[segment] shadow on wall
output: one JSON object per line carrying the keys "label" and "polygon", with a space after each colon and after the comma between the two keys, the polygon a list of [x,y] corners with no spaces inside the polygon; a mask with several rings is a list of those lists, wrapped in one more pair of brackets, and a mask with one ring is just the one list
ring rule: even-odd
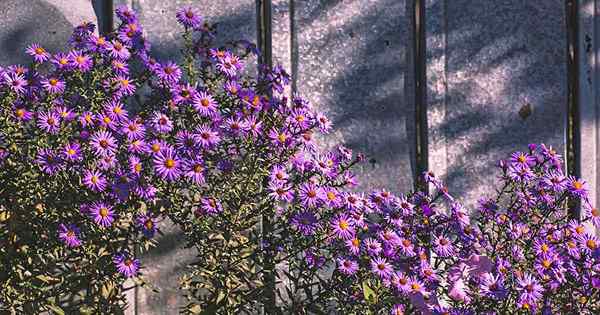
{"label": "shadow on wall", "polygon": [[357,168],[360,182],[359,190],[387,189],[396,192],[405,192],[413,188],[413,174],[415,169],[414,132],[414,110],[412,46],[412,1],[382,0],[369,2],[339,1],[317,1],[295,2],[295,28],[294,41],[292,67],[298,92],[312,102],[319,110],[323,110],[333,121],[334,131],[332,135],[324,136],[321,140],[329,147],[336,144],[343,144],[367,156],[367,162]]}
{"label": "shadow on wall", "polygon": [[[445,43],[434,48],[428,47],[428,56],[445,56],[444,74],[446,78],[443,102],[430,104],[429,112],[445,112],[445,118],[440,125],[434,126],[437,139],[429,142],[430,150],[438,150],[440,146],[446,146],[447,175],[446,179],[452,193],[466,200],[466,204],[473,205],[480,194],[493,192],[492,186],[499,174],[494,167],[497,160],[516,150],[527,150],[528,143],[543,143],[554,146],[561,155],[564,149],[564,134],[567,109],[566,30],[566,15],[564,1],[556,0],[531,2],[516,0],[498,2],[459,0],[447,1],[433,0],[427,9],[428,16],[445,17],[444,21],[428,22],[428,43],[446,36]],[[436,86],[428,86],[430,95]],[[533,111],[527,113],[527,103]],[[436,173],[436,165],[429,166]]]}
{"label": "shadow on wall", "polygon": [[0,10],[2,18],[0,20],[0,64],[4,65],[15,64],[30,64],[31,58],[25,54],[25,50],[28,45],[35,42],[41,45],[51,52],[63,51],[67,41],[72,32],[73,26],[64,16],[59,10],[44,1],[38,0],[28,0],[25,6],[21,0],[2,0],[0,3]]}

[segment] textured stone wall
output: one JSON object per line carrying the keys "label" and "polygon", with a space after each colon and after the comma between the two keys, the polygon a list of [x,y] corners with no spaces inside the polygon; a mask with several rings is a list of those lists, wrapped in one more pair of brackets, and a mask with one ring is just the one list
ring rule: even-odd
{"label": "textured stone wall", "polygon": [[527,150],[527,143],[545,143],[554,147],[564,156],[567,107],[567,46],[565,5],[563,0],[527,1],[517,0],[495,1],[448,0],[426,0],[427,63],[429,144],[429,167],[436,174],[442,176],[448,183],[450,191],[461,197],[468,205],[474,205],[480,195],[494,191],[493,183],[499,173],[494,167],[496,160],[517,149]]}

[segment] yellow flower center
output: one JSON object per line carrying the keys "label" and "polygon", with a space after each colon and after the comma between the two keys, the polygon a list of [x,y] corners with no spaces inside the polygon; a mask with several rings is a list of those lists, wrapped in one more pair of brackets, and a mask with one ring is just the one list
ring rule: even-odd
{"label": "yellow flower center", "polygon": [[349,223],[345,220],[340,220],[339,224],[338,225],[341,230],[345,230],[348,229],[349,225]]}
{"label": "yellow flower center", "polygon": [[175,165],[175,161],[172,159],[167,159],[164,164],[165,166],[166,167],[170,169],[174,167]]}
{"label": "yellow flower center", "polygon": [[327,192],[326,197],[327,195],[328,200],[332,201],[336,199],[336,197],[335,193],[334,193],[330,191],[331,192]]}
{"label": "yellow flower center", "polygon": [[106,218],[108,216],[109,212],[108,208],[104,207],[102,207],[101,209],[100,207],[99,214],[102,218]]}
{"label": "yellow flower center", "polygon": [[37,47],[35,50],[35,53],[38,54],[43,54],[45,53],[45,49],[41,47]]}
{"label": "yellow flower center", "polygon": [[586,245],[589,249],[593,250],[596,249],[597,245],[595,241],[592,239],[590,239],[586,241]]}
{"label": "yellow flower center", "polygon": [[145,223],[144,226],[147,227],[145,228],[149,230],[153,228],[154,224],[152,221],[153,220],[148,219]]}

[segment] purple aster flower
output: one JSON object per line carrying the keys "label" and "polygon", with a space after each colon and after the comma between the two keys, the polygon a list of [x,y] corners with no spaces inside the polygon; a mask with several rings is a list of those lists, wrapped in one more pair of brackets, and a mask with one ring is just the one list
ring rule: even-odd
{"label": "purple aster flower", "polygon": [[479,288],[482,295],[489,297],[493,299],[498,300],[504,299],[507,293],[507,291],[504,286],[502,278],[500,275],[494,275],[490,273],[484,273],[481,278],[481,282]]}
{"label": "purple aster flower", "polygon": [[562,173],[555,170],[550,170],[549,173],[542,177],[542,184],[545,188],[555,192],[562,192],[566,187],[566,180]]}
{"label": "purple aster flower", "polygon": [[80,232],[79,228],[73,224],[66,225],[61,223],[58,230],[58,236],[61,241],[69,247],[79,247],[82,243],[79,238]]}
{"label": "purple aster flower", "polygon": [[107,183],[105,176],[100,171],[96,170],[85,170],[84,175],[82,181],[85,186],[89,189],[96,192],[101,192],[106,189]]}
{"label": "purple aster flower", "polygon": [[128,77],[126,76],[120,75],[112,79],[113,85],[114,86],[116,87],[118,96],[129,96],[134,94],[136,89],[136,87],[132,80]]}
{"label": "purple aster flower", "polygon": [[154,155],[158,154],[158,153],[167,148],[169,148],[173,149],[172,146],[165,141],[163,140],[153,140],[150,144],[148,149],[150,150],[148,151]]}
{"label": "purple aster flower", "polygon": [[8,88],[14,92],[19,95],[25,93],[25,88],[28,84],[27,80],[25,80],[23,75],[21,74],[14,73],[10,74],[6,73],[3,76],[3,80],[5,85],[9,87]]}
{"label": "purple aster flower", "polygon": [[65,166],[61,157],[61,156],[54,151],[50,149],[39,149],[35,162],[36,162],[46,174],[53,175],[64,169]]}
{"label": "purple aster flower", "polygon": [[83,112],[79,117],[79,122],[83,128],[92,127],[93,127],[94,123],[94,116],[92,112],[86,111],[87,112]]}
{"label": "purple aster flower", "polygon": [[237,55],[230,54],[229,55],[222,59],[218,61],[216,68],[224,74],[229,77],[235,77],[238,71],[243,67],[243,63],[242,62]]}
{"label": "purple aster flower", "polygon": [[203,159],[197,157],[193,159],[185,161],[184,166],[184,176],[188,178],[193,183],[197,185],[201,185],[205,183],[205,176],[206,170]]}
{"label": "purple aster flower", "polygon": [[170,84],[174,84],[178,83],[181,77],[182,73],[181,69],[172,61],[168,61],[162,66],[156,68],[156,75],[162,80]]}
{"label": "purple aster flower", "polygon": [[335,235],[339,238],[344,239],[351,239],[354,235],[355,231],[353,226],[350,220],[346,214],[340,214],[334,218],[331,222],[331,226]]}
{"label": "purple aster flower", "polygon": [[302,234],[306,236],[314,235],[315,232],[318,226],[318,221],[316,216],[311,212],[307,211],[303,211],[296,214],[292,217],[290,221],[293,227]]}
{"label": "purple aster flower", "polygon": [[508,170],[508,175],[510,179],[516,182],[526,182],[532,179],[535,175],[530,168],[526,167],[518,166],[511,166]]}
{"label": "purple aster flower", "polygon": [[582,252],[586,253],[591,256],[593,255],[595,256],[599,248],[600,244],[600,242],[598,238],[594,235],[589,234],[584,232],[583,236],[579,237],[580,248]]}
{"label": "purple aster flower", "polygon": [[303,130],[308,128],[312,122],[311,116],[310,116],[309,112],[306,111],[302,109],[296,109],[291,112],[290,116],[288,116],[287,120],[294,126]]}
{"label": "purple aster flower", "polygon": [[587,219],[592,221],[592,223],[596,228],[600,228],[600,210],[597,208],[590,205],[586,205],[585,207],[585,211]]}
{"label": "purple aster flower", "polygon": [[376,256],[380,254],[382,250],[382,247],[380,242],[372,238],[365,238],[364,243],[365,247],[369,255],[374,256]]}
{"label": "purple aster flower", "polygon": [[171,89],[171,92],[173,96],[173,102],[176,104],[191,104],[197,97],[198,93],[194,87],[189,84],[185,84],[181,85],[178,85]]}
{"label": "purple aster flower", "polygon": [[332,127],[332,122],[324,115],[320,113],[318,113],[315,118],[320,131],[325,134],[329,133],[331,131]]}
{"label": "purple aster flower", "polygon": [[52,94],[61,94],[64,92],[65,88],[65,83],[64,81],[54,77],[49,77],[51,78],[46,79],[41,82],[45,90]]}
{"label": "purple aster flower", "polygon": [[336,188],[330,187],[325,187],[322,189],[323,193],[323,199],[326,205],[331,208],[336,208],[341,207],[342,203],[342,198],[340,197],[340,193]]}
{"label": "purple aster flower", "polygon": [[82,72],[87,72],[91,69],[93,65],[93,61],[91,57],[87,55],[80,51],[72,51],[69,55],[70,63],[72,67]]}
{"label": "purple aster flower", "polygon": [[321,188],[312,183],[306,183],[301,186],[299,190],[299,197],[301,202],[303,206],[310,208],[314,208],[320,205],[322,201],[322,192]]}
{"label": "purple aster flower", "polygon": [[177,21],[186,28],[190,28],[195,29],[199,27],[202,23],[202,19],[195,11],[195,10],[190,7],[185,7],[180,9],[179,9],[176,14]]}
{"label": "purple aster flower", "polygon": [[112,206],[109,205],[103,202],[94,202],[90,209],[90,214],[95,223],[103,227],[107,227],[111,226],[114,221],[114,214]]}
{"label": "purple aster flower", "polygon": [[120,5],[116,8],[115,13],[119,19],[125,23],[129,23],[137,21],[137,18],[135,12],[130,9],[127,5]]}
{"label": "purple aster flower", "polygon": [[273,181],[277,181],[286,182],[289,177],[289,176],[284,166],[280,165],[275,165],[271,168],[270,175],[270,180]]}
{"label": "purple aster flower", "polygon": [[580,197],[581,198],[585,198],[587,195],[587,191],[586,182],[580,179],[578,179],[572,176],[567,177],[567,188],[570,193],[574,196]]}
{"label": "purple aster flower", "polygon": [[355,237],[345,241],[345,244],[346,246],[352,254],[358,256],[360,252],[361,246],[361,240]]}
{"label": "purple aster flower", "polygon": [[241,89],[241,87],[238,82],[232,80],[228,80],[224,85],[224,88],[226,92],[232,96],[237,96],[239,93]]}
{"label": "purple aster flower", "polygon": [[141,161],[137,156],[133,155],[130,155],[128,159],[129,172],[135,176],[138,177],[140,176],[143,169],[143,166]]}
{"label": "purple aster flower", "polygon": [[173,181],[179,178],[181,171],[181,161],[174,150],[171,148],[165,148],[155,155],[153,160],[154,164],[154,169],[158,176],[169,181]]}
{"label": "purple aster flower", "polygon": [[273,197],[276,201],[287,202],[292,202],[294,197],[294,193],[292,187],[282,182],[277,182],[271,181],[268,188],[270,192],[269,196]]}
{"label": "purple aster flower", "polygon": [[33,44],[32,44],[26,49],[26,53],[33,57],[35,62],[38,63],[42,63],[46,61],[50,58],[50,54],[42,47],[39,44],[35,43]]}
{"label": "purple aster flower", "polygon": [[370,263],[371,267],[371,271],[376,275],[383,279],[388,279],[392,276],[393,272],[394,272],[392,267],[387,261],[385,258],[377,257],[371,259]]}
{"label": "purple aster flower", "polygon": [[181,130],[177,132],[175,142],[175,147],[179,150],[190,153],[198,148],[199,143],[196,135],[186,130]]}
{"label": "purple aster flower", "polygon": [[122,123],[121,132],[125,135],[127,139],[131,141],[132,140],[141,139],[144,137],[145,133],[145,126],[136,119],[131,119],[133,120],[124,120]]}
{"label": "purple aster flower", "polygon": [[253,116],[246,117],[244,124],[248,130],[248,131],[252,137],[257,138],[262,132],[262,121],[258,121],[256,117],[252,115]]}
{"label": "purple aster flower", "polygon": [[246,133],[246,126],[244,125],[244,121],[239,118],[234,117],[230,117],[226,119],[224,123],[223,128],[227,133],[233,137],[237,137]]}
{"label": "purple aster flower", "polygon": [[136,22],[132,22],[125,24],[124,24],[119,28],[118,37],[122,42],[129,44],[137,44],[133,41],[139,38],[142,33],[142,29],[140,25]]}
{"label": "purple aster flower", "polygon": [[405,256],[410,257],[412,257],[416,255],[415,251],[414,250],[414,246],[410,239],[402,238],[399,244],[400,253]]}
{"label": "purple aster flower", "polygon": [[514,152],[511,156],[510,160],[514,166],[519,167],[523,167],[527,168],[535,164],[535,157],[523,152]]}
{"label": "purple aster flower", "polygon": [[338,265],[338,270],[344,274],[347,275],[352,275],[356,273],[358,271],[359,267],[357,262],[351,259],[345,258],[339,258],[337,259]]}
{"label": "purple aster flower", "polygon": [[62,71],[68,70],[73,67],[69,59],[69,55],[62,53],[58,53],[54,55],[50,61],[56,68],[58,70],[64,70]]}
{"label": "purple aster flower", "polygon": [[65,106],[57,106],[54,108],[54,112],[58,114],[62,120],[66,121],[68,122],[73,120],[76,116],[76,114],[69,108]]}
{"label": "purple aster flower", "polygon": [[208,197],[210,198],[202,198],[200,202],[200,207],[196,210],[196,214],[199,215],[214,215],[222,212],[223,210],[221,203],[220,203],[217,199],[213,198]]}
{"label": "purple aster flower", "polygon": [[200,144],[203,148],[209,149],[211,148],[220,142],[220,140],[219,133],[215,131],[211,128],[207,126],[202,126],[198,128],[196,132],[198,136],[198,140]]}
{"label": "purple aster flower", "polygon": [[162,134],[169,133],[172,129],[173,131],[173,125],[170,119],[166,115],[159,112],[155,112],[152,117],[151,119],[151,123],[152,129],[159,133],[164,133]]}
{"label": "purple aster flower", "polygon": [[29,121],[33,117],[33,113],[25,108],[25,107],[22,103],[18,102],[13,106],[12,115],[17,121],[25,122]]}
{"label": "purple aster flower", "polygon": [[95,132],[90,139],[90,144],[95,153],[101,156],[107,156],[112,155],[116,152],[117,146],[117,142],[110,132],[103,130]]}
{"label": "purple aster flower", "polygon": [[130,140],[128,146],[128,152],[138,154],[147,153],[149,150],[147,143],[142,139],[136,139],[134,140]]}
{"label": "purple aster flower", "polygon": [[157,191],[156,187],[151,184],[138,184],[133,187],[133,192],[139,197],[147,201],[151,201],[154,200]]}
{"label": "purple aster flower", "polygon": [[88,44],[87,47],[90,51],[97,52],[104,52],[108,46],[107,47],[107,42],[105,37],[103,36],[99,36],[95,34],[91,34],[89,38]]}
{"label": "purple aster flower", "polygon": [[118,121],[122,121],[128,118],[128,113],[124,106],[121,102],[117,101],[110,101],[106,104],[105,104],[103,108],[105,115],[111,118],[111,120]]}
{"label": "purple aster flower", "polygon": [[64,146],[62,152],[63,152],[63,156],[65,160],[73,162],[80,161],[82,158],[79,144],[75,142],[71,142]]}
{"label": "purple aster flower", "polygon": [[396,247],[400,242],[400,238],[396,232],[390,229],[384,229],[378,233],[378,237],[384,244],[389,245],[393,247]]}
{"label": "purple aster flower", "polygon": [[113,257],[113,261],[119,273],[121,273],[124,277],[129,278],[134,277],[137,273],[139,269],[140,265],[139,260],[132,257],[126,252],[121,253],[117,254]]}
{"label": "purple aster flower", "polygon": [[144,236],[148,238],[152,238],[155,234],[157,230],[157,222],[156,218],[155,218],[149,214],[144,214],[146,215],[139,215],[136,219],[136,223],[137,225],[141,230]]}
{"label": "purple aster flower", "polygon": [[435,245],[434,249],[433,249],[436,254],[442,257],[448,257],[454,255],[454,249],[451,242],[447,237],[443,236],[435,236],[434,234],[433,240],[433,244]]}
{"label": "purple aster flower", "polygon": [[120,60],[116,59],[115,59],[111,61],[111,67],[115,74],[123,76],[125,76],[129,75],[130,71],[129,70],[128,64]]}
{"label": "purple aster flower", "polygon": [[526,303],[531,305],[535,305],[538,300],[542,297],[544,289],[535,278],[530,274],[526,273],[521,277],[517,279],[517,290],[520,294],[519,299],[522,303]]}
{"label": "purple aster flower", "polygon": [[292,136],[288,131],[284,129],[280,130],[275,129],[271,129],[271,131],[269,131],[269,138],[274,145],[278,148],[284,149],[288,148],[293,145],[293,140]]}
{"label": "purple aster flower", "polygon": [[128,48],[119,41],[117,40],[113,40],[107,45],[108,47],[108,51],[111,57],[116,59],[125,60],[129,59],[131,57],[131,53],[129,52]]}

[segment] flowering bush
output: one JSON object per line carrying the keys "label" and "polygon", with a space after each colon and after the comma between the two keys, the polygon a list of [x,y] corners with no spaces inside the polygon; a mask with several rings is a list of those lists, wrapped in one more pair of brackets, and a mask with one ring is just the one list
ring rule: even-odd
{"label": "flowering bush", "polygon": [[[116,11],[121,23],[117,31],[104,37],[93,34],[94,26],[86,22],[75,29],[67,52],[51,54],[35,43],[26,50],[33,58],[32,65],[0,68],[0,195],[0,310],[24,313],[51,311],[59,313],[121,313],[127,306],[124,292],[145,283],[142,253],[155,244],[161,221],[169,219],[185,233],[187,246],[198,255],[179,281],[189,303],[182,308],[183,313],[228,313],[253,312],[261,308],[270,313],[330,312],[336,310],[351,313],[452,313],[562,312],[597,313],[600,282],[598,241],[588,227],[600,225],[600,212],[589,203],[583,181],[563,175],[559,157],[551,148],[532,146],[527,154],[519,152],[500,164],[503,188],[491,199],[483,199],[476,214],[466,210],[430,172],[422,175],[432,189],[396,196],[385,190],[365,194],[348,190],[357,184],[350,167],[364,159],[344,147],[320,153],[313,140],[313,132],[328,133],[332,123],[300,96],[286,97],[287,74],[280,66],[252,69],[257,47],[243,40],[215,47],[215,29],[190,8],[178,10],[177,19],[183,28],[183,63],[154,60],[135,13],[123,6]],[[583,220],[573,220],[573,200],[582,201]]]}
{"label": "flowering bush", "polygon": [[[516,152],[507,160],[500,161],[502,188],[495,197],[481,199],[477,213],[469,213],[448,192],[447,188],[430,173],[423,174],[424,178],[432,187],[432,193],[417,192],[407,196],[394,196],[384,191],[374,193],[361,200],[364,206],[343,208],[330,222],[329,232],[332,238],[328,245],[322,248],[338,264],[330,283],[330,295],[347,311],[374,312],[386,307],[394,314],[414,313],[433,314],[506,314],[511,312],[553,314],[573,313],[584,314],[597,314],[600,310],[600,256],[599,241],[592,229],[600,227],[600,211],[589,203],[584,181],[563,174],[560,158],[553,149],[542,145],[530,145],[528,153]],[[583,212],[581,220],[576,220],[574,201],[580,201]]]}

